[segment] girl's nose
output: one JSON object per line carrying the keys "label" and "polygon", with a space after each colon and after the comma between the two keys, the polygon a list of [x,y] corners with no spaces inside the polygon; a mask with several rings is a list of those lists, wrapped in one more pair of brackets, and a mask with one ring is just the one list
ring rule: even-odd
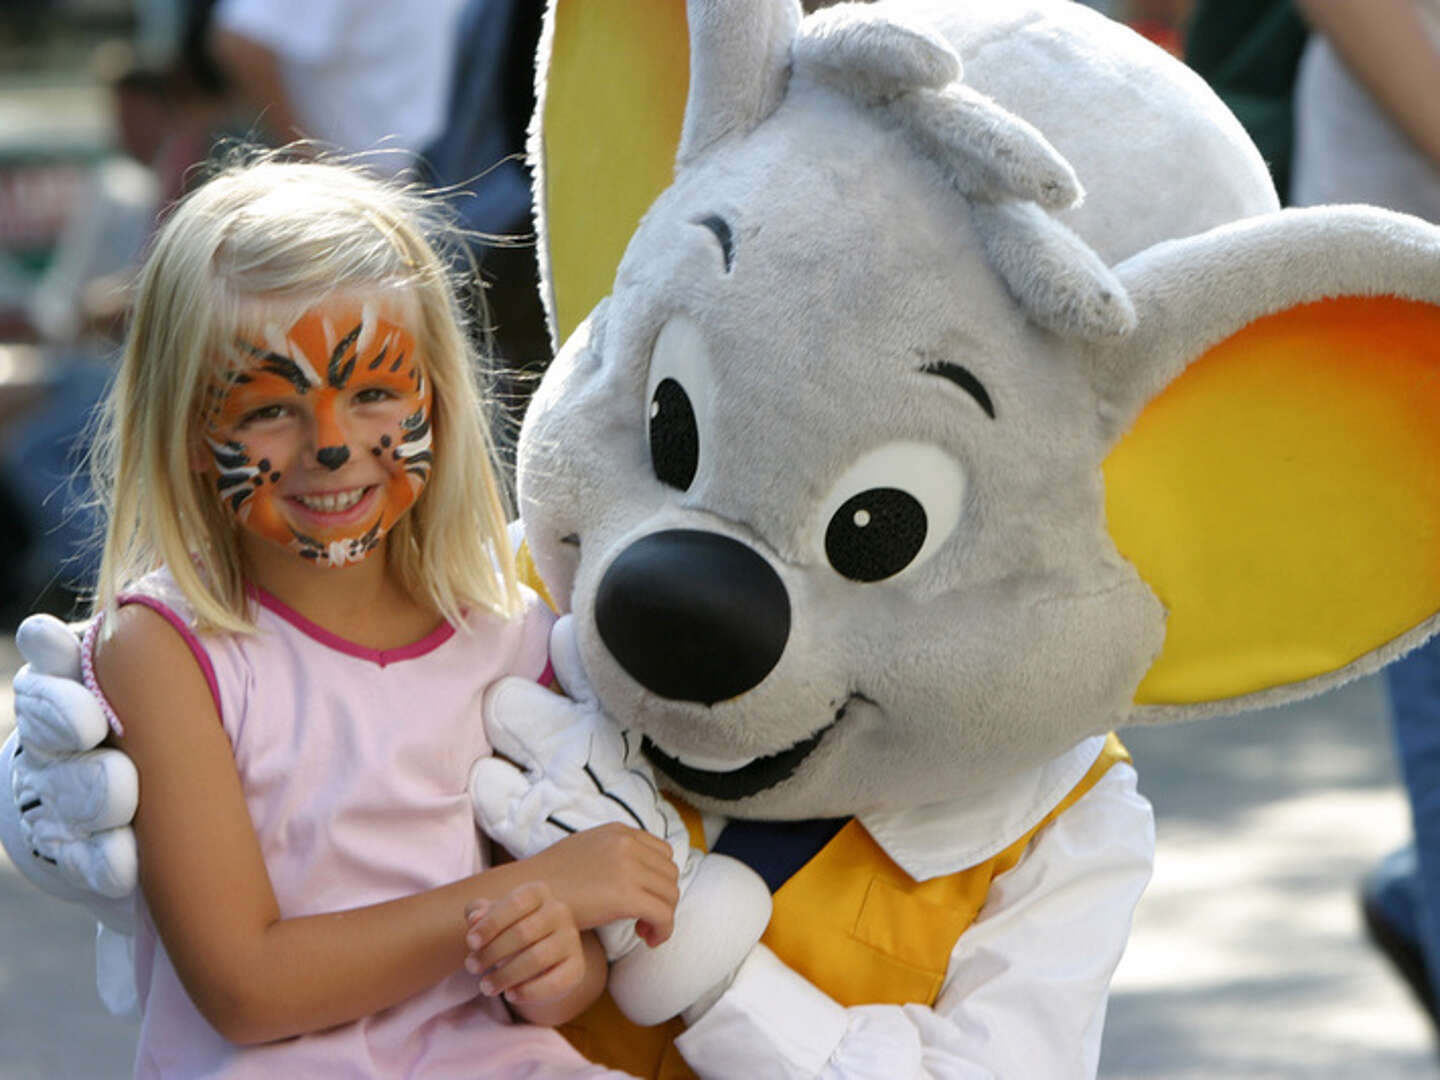
{"label": "girl's nose", "polygon": [[320,447],[316,452],[316,458],[319,463],[326,468],[333,471],[341,467],[349,458],[349,448],[345,445]]}
{"label": "girl's nose", "polygon": [[333,471],[344,465],[350,457],[349,440],[335,394],[331,391],[322,389],[315,403],[314,427],[312,435],[316,461],[324,468]]}

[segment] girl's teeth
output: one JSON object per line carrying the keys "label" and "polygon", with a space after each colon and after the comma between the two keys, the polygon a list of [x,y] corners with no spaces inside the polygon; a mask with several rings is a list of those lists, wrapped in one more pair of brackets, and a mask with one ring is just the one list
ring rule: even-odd
{"label": "girl's teeth", "polygon": [[307,508],[318,512],[331,513],[343,512],[357,504],[363,496],[365,489],[361,488],[350,492],[315,496],[297,496],[298,500]]}

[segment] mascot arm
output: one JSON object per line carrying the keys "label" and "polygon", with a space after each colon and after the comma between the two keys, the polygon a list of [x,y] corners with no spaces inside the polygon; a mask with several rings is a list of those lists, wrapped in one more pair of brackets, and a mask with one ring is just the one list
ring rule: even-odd
{"label": "mascot arm", "polygon": [[73,631],[58,620],[44,615],[27,618],[16,633],[16,644],[26,662],[14,680],[16,729],[0,748],[0,845],[24,878],[58,900],[83,904],[99,922],[97,941],[97,988],[107,1009],[114,1015],[133,1018],[139,1015],[133,973],[133,897],[138,868],[134,838],[129,824],[138,802],[138,778],[133,764],[120,751],[100,747],[109,730],[100,705],[81,682],[81,647]]}
{"label": "mascot arm", "polygon": [[1136,791],[1134,769],[1118,764],[1082,799],[1038,834],[1020,863],[994,881],[986,906],[955,946],[944,987],[933,1007],[873,1005],[844,1008],[760,946],[752,953],[720,999],[675,1042],[678,1049],[701,1078],[764,1075],[831,1080],[1006,1077],[1089,1078],[1096,1074],[1109,980],[1123,952],[1134,908],[1150,876],[1154,843],[1153,817],[1148,802]]}
{"label": "mascot arm", "polygon": [[129,826],[137,802],[138,779],[131,761],[118,751],[100,748],[109,728],[100,705],[80,681],[81,644],[69,627],[49,615],[26,618],[16,633],[16,645],[26,663],[14,679],[16,729],[0,753],[0,841],[18,869],[37,886],[61,900],[85,902],[101,921],[121,931],[129,930],[129,898],[137,882],[134,843]]}
{"label": "mascot arm", "polygon": [[100,921],[123,933],[130,930],[130,898],[138,878],[134,842],[129,825],[137,804],[138,780],[133,764],[119,751],[100,747],[109,730],[101,706],[80,680],[80,643],[70,628],[51,616],[32,616],[20,624],[15,644],[26,662],[14,679],[16,729],[0,750],[0,841],[19,871],[38,887],[60,900],[85,903]]}

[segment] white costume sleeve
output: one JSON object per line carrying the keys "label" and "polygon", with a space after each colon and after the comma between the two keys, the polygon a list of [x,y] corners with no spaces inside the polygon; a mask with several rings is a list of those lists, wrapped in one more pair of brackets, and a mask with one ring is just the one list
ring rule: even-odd
{"label": "white costume sleeve", "polygon": [[934,1007],[881,1005],[844,1008],[786,966],[762,945],[750,955],[726,993],[675,1043],[691,1067],[703,1078],[737,1077],[905,1080],[912,1078],[1090,1078],[1096,1075],[1109,983],[1125,947],[1134,908],[1150,877],[1155,832],[1150,804],[1137,792],[1135,770],[1118,763],[1079,801],[1038,834],[1018,865],[994,881],[987,903],[953,950],[946,982]]}

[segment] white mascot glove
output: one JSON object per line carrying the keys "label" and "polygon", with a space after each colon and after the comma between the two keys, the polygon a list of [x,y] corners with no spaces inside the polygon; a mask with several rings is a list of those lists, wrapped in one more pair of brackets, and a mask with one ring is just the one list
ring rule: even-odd
{"label": "white mascot glove", "polygon": [[99,748],[109,729],[99,704],[81,682],[80,644],[72,630],[50,615],[27,618],[18,629],[15,642],[26,662],[14,679],[16,730],[0,749],[0,840],[12,862],[34,885],[60,900],[83,903],[101,924],[97,944],[97,983],[106,1006],[117,1015],[135,1014],[135,993],[130,959],[134,926],[133,896],[138,868],[134,835],[129,825],[138,802],[138,776],[129,758],[116,750]]}
{"label": "white mascot glove", "polygon": [[746,865],[725,856],[704,854],[691,848],[687,830],[677,811],[660,795],[651,772],[626,734],[605,716],[586,679],[573,632],[573,617],[560,618],[551,635],[551,657],[557,677],[570,695],[568,699],[525,679],[502,679],[487,692],[482,712],[491,747],[511,760],[481,759],[471,773],[471,795],[480,829],[518,857],[534,855],[573,832],[613,822],[641,828],[669,842],[679,869],[680,898],[670,939],[652,950],[635,934],[634,919],[613,923],[596,931],[612,963],[608,986],[617,1005],[632,1021],[645,1026],[657,1024],[718,993],[759,940],[771,917],[769,888]]}

